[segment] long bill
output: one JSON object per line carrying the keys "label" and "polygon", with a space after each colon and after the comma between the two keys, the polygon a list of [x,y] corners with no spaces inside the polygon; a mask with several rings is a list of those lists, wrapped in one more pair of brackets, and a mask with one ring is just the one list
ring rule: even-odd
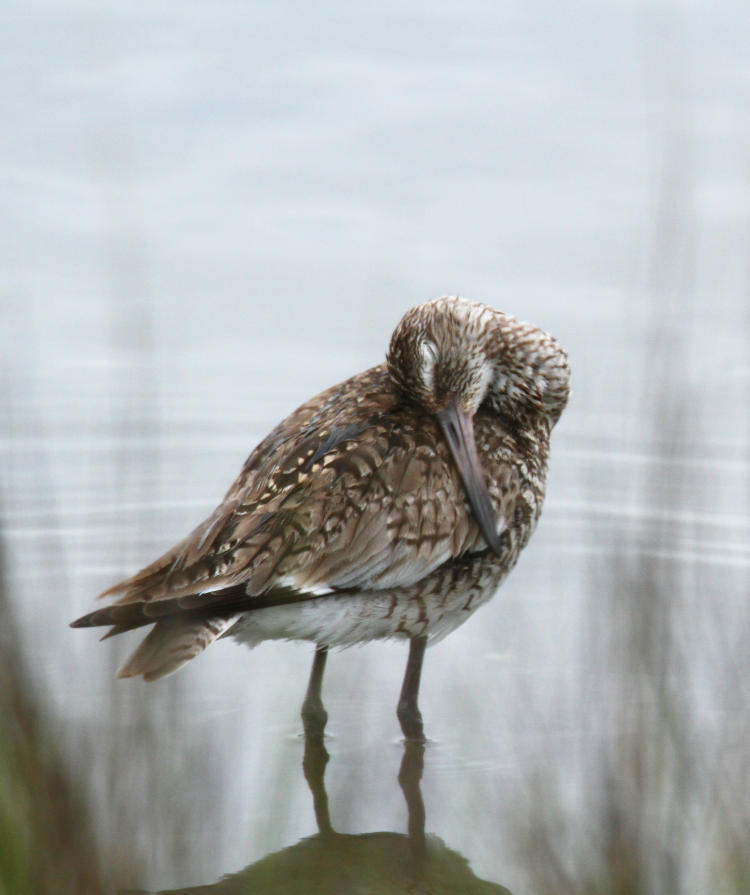
{"label": "long bill", "polygon": [[436,415],[445,435],[463,482],[469,502],[483,535],[489,546],[496,554],[500,555],[500,541],[496,528],[496,521],[484,475],[476,449],[472,415],[453,404]]}

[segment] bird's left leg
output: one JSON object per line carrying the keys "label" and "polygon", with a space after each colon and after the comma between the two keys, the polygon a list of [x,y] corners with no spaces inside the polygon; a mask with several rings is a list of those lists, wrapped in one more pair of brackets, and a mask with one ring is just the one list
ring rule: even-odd
{"label": "bird's left leg", "polygon": [[322,681],[327,657],[328,647],[318,645],[315,654],[305,697],[301,710],[301,715],[306,738],[315,737],[322,738],[327,721],[328,716],[323,704],[321,696]]}
{"label": "bird's left leg", "polygon": [[397,713],[403,733],[407,741],[422,744],[426,742],[421,714],[418,705],[418,695],[422,666],[427,640],[425,636],[411,638],[408,660],[398,704]]}

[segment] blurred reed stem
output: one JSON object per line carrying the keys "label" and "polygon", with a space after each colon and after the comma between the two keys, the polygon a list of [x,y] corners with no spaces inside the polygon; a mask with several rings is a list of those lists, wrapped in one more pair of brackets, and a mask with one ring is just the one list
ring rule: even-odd
{"label": "blurred reed stem", "polygon": [[0,895],[97,895],[104,892],[96,841],[85,798],[61,761],[54,738],[54,721],[46,713],[31,686],[29,673],[22,655],[8,597],[2,543],[0,539],[0,716],[2,720],[0,727]]}

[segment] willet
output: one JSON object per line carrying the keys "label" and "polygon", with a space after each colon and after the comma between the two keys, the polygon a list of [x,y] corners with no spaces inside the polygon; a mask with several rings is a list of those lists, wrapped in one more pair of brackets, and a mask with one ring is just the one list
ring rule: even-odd
{"label": "willet", "polygon": [[302,713],[307,731],[322,731],[327,717],[321,701],[322,679],[328,648],[393,637],[408,638],[410,650],[397,713],[407,740],[424,741],[417,696],[425,647],[458,627],[493,594],[515,563],[538,521],[544,497],[550,432],[565,406],[569,388],[568,358],[555,339],[540,329],[487,306],[455,297],[443,297],[410,309],[393,332],[385,363],[352,377],[308,401],[281,423],[257,446],[217,509],[182,541],[146,568],[100,595],[119,599],[73,622],[74,627],[111,625],[106,637],[149,624],[155,625],[118,674],[153,680],[175,671],[218,637],[229,635],[252,646],[266,639],[308,640],[317,646]]}

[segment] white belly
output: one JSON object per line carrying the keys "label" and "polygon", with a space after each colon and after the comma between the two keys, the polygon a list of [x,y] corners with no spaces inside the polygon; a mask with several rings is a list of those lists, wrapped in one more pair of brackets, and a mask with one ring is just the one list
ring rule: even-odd
{"label": "white belly", "polygon": [[406,596],[389,591],[376,591],[354,595],[330,595],[307,601],[242,613],[226,635],[252,647],[265,640],[279,639],[304,640],[331,647],[343,647],[378,639],[407,638],[426,635],[432,642],[441,639],[467,620],[474,611],[492,596],[500,582],[495,579],[482,588],[474,587],[469,591],[461,589],[456,593],[436,593],[420,596]]}

